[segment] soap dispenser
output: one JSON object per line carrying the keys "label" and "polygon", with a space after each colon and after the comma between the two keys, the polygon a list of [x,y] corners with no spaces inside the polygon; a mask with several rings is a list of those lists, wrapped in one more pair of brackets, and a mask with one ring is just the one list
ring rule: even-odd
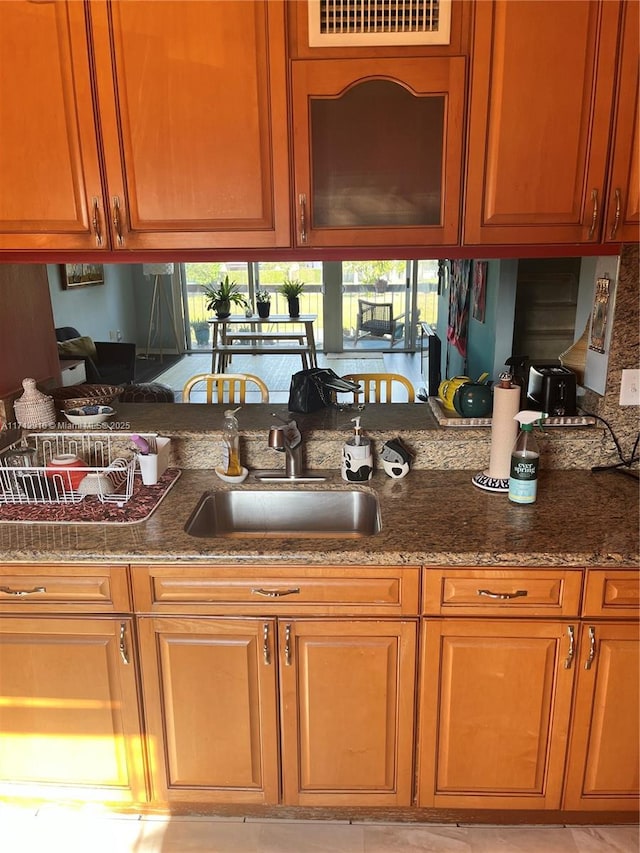
{"label": "soap dispenser", "polygon": [[349,482],[364,482],[371,479],[373,472],[373,458],[371,441],[362,435],[362,431],[360,423],[361,418],[359,416],[351,419],[354,424],[354,434],[346,442],[343,447],[341,471],[342,479]]}
{"label": "soap dispenser", "polygon": [[225,411],[222,433],[223,433],[223,463],[224,473],[229,477],[237,477],[242,475],[242,467],[240,462],[239,447],[239,426],[235,414],[241,407],[231,410]]}

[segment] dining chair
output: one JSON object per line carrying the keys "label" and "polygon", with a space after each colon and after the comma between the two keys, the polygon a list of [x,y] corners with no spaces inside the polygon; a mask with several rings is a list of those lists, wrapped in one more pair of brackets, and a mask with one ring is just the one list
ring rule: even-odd
{"label": "dining chair", "polygon": [[361,392],[354,392],[354,401],[359,402],[360,394],[363,394],[363,403],[380,402],[392,402],[392,388],[394,383],[401,385],[406,390],[407,402],[415,402],[415,392],[412,384],[404,375],[393,373],[351,373],[342,378],[358,382],[361,386]]}
{"label": "dining chair", "polygon": [[269,403],[269,391],[267,385],[258,376],[251,374],[238,374],[224,373],[220,374],[205,373],[192,376],[184,386],[182,394],[182,402],[190,402],[192,391],[200,392],[204,389],[206,393],[206,403],[234,403],[245,404],[247,392],[252,390],[250,386],[255,385],[261,396],[260,402]]}

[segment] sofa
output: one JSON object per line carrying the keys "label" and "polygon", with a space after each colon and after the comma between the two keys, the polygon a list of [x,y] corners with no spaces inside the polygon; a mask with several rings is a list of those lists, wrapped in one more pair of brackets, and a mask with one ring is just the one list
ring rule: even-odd
{"label": "sofa", "polygon": [[73,327],[60,327],[55,329],[56,339],[58,343],[58,354],[60,359],[81,359],[85,362],[86,379],[87,383],[101,383],[113,385],[125,385],[133,382],[135,373],[136,345],[132,343],[95,341],[87,336],[82,336],[78,330]]}

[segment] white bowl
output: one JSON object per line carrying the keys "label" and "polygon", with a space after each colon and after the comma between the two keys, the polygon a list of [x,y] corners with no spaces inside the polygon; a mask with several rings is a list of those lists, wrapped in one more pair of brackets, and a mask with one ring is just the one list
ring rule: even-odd
{"label": "white bowl", "polygon": [[113,494],[115,490],[114,484],[107,475],[99,473],[90,472],[82,479],[78,486],[78,493],[85,495],[106,495]]}
{"label": "white bowl", "polygon": [[110,416],[114,414],[115,410],[109,406],[99,405],[86,405],[81,407],[71,409],[64,411],[65,417],[73,424],[77,426],[86,427],[94,426],[105,422]]}

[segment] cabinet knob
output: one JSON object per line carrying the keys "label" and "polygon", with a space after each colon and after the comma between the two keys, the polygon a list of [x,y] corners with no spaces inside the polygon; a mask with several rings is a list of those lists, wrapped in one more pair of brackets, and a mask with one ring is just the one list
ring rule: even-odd
{"label": "cabinet knob", "polygon": [[595,627],[589,626],[588,632],[589,640],[589,653],[585,662],[585,669],[590,671],[594,659],[596,654],[596,648]]}
{"label": "cabinet knob", "polygon": [[0,587],[0,592],[8,595],[19,596],[23,596],[40,593],[46,593],[46,587],[35,587],[31,589],[13,589],[9,587],[4,586]]}
{"label": "cabinet knob", "polygon": [[124,240],[122,228],[120,205],[120,201],[119,197],[113,197],[112,204],[112,220],[116,235],[118,246],[124,246]]}
{"label": "cabinet knob", "polygon": [[307,242],[306,210],[306,194],[299,194],[300,218],[300,240],[302,244]]}
{"label": "cabinet knob", "polygon": [[478,589],[476,593],[480,596],[486,596],[494,599],[505,600],[514,599],[520,597],[525,597],[529,594],[527,590],[517,590],[512,593],[506,593],[494,592],[487,589]]}
{"label": "cabinet knob", "polygon": [[285,666],[291,666],[291,625],[288,623],[285,627],[285,647],[284,651],[285,659]]}
{"label": "cabinet knob", "polygon": [[575,634],[573,626],[568,626],[567,631],[569,638],[569,647],[566,659],[565,658],[564,667],[566,669],[570,669],[572,665],[575,649]]}
{"label": "cabinet knob", "polygon": [[614,219],[610,234],[610,239],[613,240],[614,239],[618,229],[621,211],[621,191],[619,188],[615,188],[615,195],[616,205]]}
{"label": "cabinet knob", "polygon": [[96,244],[98,247],[102,247],[103,241],[99,211],[99,201],[97,197],[93,197],[92,202],[92,226],[95,236]]}
{"label": "cabinet knob", "polygon": [[590,228],[588,234],[588,239],[592,239],[596,229],[598,218],[598,214],[599,210],[598,205],[598,190],[594,188],[591,193],[592,207],[592,219]]}

